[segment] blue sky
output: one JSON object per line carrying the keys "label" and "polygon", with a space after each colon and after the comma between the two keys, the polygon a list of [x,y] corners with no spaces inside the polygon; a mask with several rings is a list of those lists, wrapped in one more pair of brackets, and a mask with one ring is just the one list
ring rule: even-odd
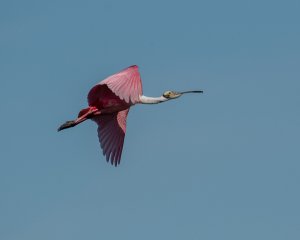
{"label": "blue sky", "polygon": [[[299,149],[300,123],[300,44],[300,1],[58,1],[16,1],[0,2],[0,107],[1,111],[0,140],[0,238],[5,240],[64,239],[217,239],[300,239]],[[135,106],[130,111],[121,165],[116,168],[106,163],[99,147],[95,123],[87,122],[73,129],[57,133],[56,128],[65,121],[74,118],[80,109],[86,107],[86,94],[92,86],[109,75],[133,64],[139,65],[143,81],[144,95],[158,96],[166,90],[185,90],[202,88],[206,93],[201,96],[191,95],[156,106]]]}

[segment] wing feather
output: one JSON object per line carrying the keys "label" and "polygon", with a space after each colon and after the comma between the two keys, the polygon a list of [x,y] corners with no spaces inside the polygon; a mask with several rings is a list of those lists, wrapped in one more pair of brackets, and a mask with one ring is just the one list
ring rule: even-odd
{"label": "wing feather", "polygon": [[121,100],[125,100],[127,103],[131,103],[134,104],[138,102],[139,102],[139,96],[142,95],[142,84],[140,75],[138,70],[138,66],[134,65],[134,66],[129,67],[115,74],[110,76],[99,83],[98,85],[102,85],[106,84],[111,91],[118,96]]}
{"label": "wing feather", "polygon": [[126,122],[129,109],[127,109],[114,114],[104,115],[100,115],[92,119],[98,124],[98,136],[101,148],[103,149],[103,154],[106,158],[107,161],[116,166],[120,163],[123,147],[126,130]]}

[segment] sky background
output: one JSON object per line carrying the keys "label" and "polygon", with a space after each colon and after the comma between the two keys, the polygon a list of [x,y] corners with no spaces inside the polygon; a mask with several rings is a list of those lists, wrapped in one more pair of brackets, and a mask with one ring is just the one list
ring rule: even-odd
{"label": "sky background", "polygon": [[[300,239],[300,107],[300,1],[156,1],[129,0],[125,1],[42,1],[0,0],[0,106],[1,114],[0,139],[0,238],[4,240],[103,239],[138,239],[207,240]],[[58,133],[56,129],[62,123],[75,117],[81,108],[86,107],[86,95],[91,87],[104,78],[133,64],[139,65],[145,96],[159,96],[166,90],[204,89],[204,95],[187,95],[175,101],[149,106],[135,106],[130,110],[121,165],[116,168],[106,163],[99,146],[95,122],[86,122],[73,129]]]}

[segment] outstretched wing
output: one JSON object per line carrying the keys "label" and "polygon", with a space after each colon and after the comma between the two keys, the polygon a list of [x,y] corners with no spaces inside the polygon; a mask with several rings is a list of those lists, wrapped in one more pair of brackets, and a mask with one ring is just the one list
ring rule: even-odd
{"label": "outstretched wing", "polygon": [[[142,95],[142,84],[140,75],[138,70],[138,66],[134,65],[133,65],[115,74],[110,76],[102,81],[94,87],[94,88],[99,85],[107,85],[108,88],[116,95],[122,100],[123,100],[127,103],[132,104],[139,102],[139,96]],[[88,99],[92,98],[92,95],[98,96],[94,92],[93,94],[89,94]]]}
{"label": "outstretched wing", "polygon": [[126,130],[126,121],[129,110],[130,109],[126,109],[117,113],[106,115],[100,115],[92,119],[98,124],[98,136],[101,148],[103,149],[103,153],[106,157],[107,162],[111,161],[111,164],[116,166],[120,163],[123,146]]}

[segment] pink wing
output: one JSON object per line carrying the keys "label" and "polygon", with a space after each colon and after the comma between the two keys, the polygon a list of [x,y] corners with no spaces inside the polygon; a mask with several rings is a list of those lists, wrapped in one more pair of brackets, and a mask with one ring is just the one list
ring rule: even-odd
{"label": "pink wing", "polygon": [[134,65],[133,65],[111,76],[110,76],[98,84],[102,85],[106,84],[111,91],[118,96],[121,100],[125,100],[127,103],[131,103],[134,104],[138,102],[139,102],[139,96],[142,95],[142,84],[140,75],[138,70],[138,66]]}
{"label": "pink wing", "polygon": [[120,163],[123,146],[126,130],[126,121],[129,110],[130,109],[126,109],[117,113],[106,115],[100,115],[92,119],[98,124],[98,136],[101,148],[103,149],[103,155],[105,155],[107,161],[116,166]]}

